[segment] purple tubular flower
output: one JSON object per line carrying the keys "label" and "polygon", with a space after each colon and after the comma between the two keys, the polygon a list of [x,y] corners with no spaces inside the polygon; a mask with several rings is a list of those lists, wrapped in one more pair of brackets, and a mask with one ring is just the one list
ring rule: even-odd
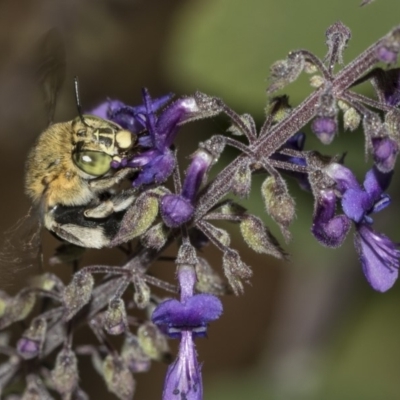
{"label": "purple tubular flower", "polygon": [[195,114],[199,109],[194,98],[189,98],[179,99],[174,102],[158,116],[155,114],[156,108],[167,101],[167,96],[153,101],[151,98],[147,89],[143,89],[143,100],[144,106],[141,106],[139,114],[135,114],[135,121],[140,124],[147,132],[147,134],[139,138],[139,144],[143,147],[149,149],[128,160],[122,160],[121,163],[113,163],[113,167],[127,166],[132,168],[140,166],[141,168],[132,183],[134,187],[156,183],[159,184],[165,182],[172,173],[176,163],[174,155],[170,148],[175,138],[181,124]]}
{"label": "purple tubular flower", "polygon": [[193,341],[192,334],[190,331],[183,331],[181,340],[178,357],[168,368],[164,387],[162,400],[203,400],[203,392],[201,370],[200,366],[197,360],[197,356]]}
{"label": "purple tubular flower", "polygon": [[[336,181],[338,190],[342,193],[341,205],[346,217],[354,222],[356,230],[355,237],[355,246],[359,256],[366,279],[375,290],[383,292],[392,287],[398,276],[400,253],[398,249],[399,245],[394,243],[384,235],[375,232],[371,226],[373,221],[370,214],[383,210],[391,203],[388,195],[384,193],[390,182],[392,173],[383,173],[375,167],[368,171],[364,181],[363,188],[357,183],[356,179],[350,170],[340,164],[332,164],[327,170],[328,175]],[[333,198],[331,200],[329,212],[324,211],[328,218],[333,215]],[[317,219],[315,223],[320,228],[321,222]]]}
{"label": "purple tubular flower", "polygon": [[207,294],[193,294],[196,277],[195,269],[191,266],[180,265],[178,275],[180,290],[180,301],[173,299],[166,300],[157,306],[152,315],[152,321],[162,330],[171,337],[181,338],[178,356],[168,369],[165,381],[162,400],[203,400],[201,369],[198,363],[193,339],[197,336],[205,336],[208,323],[219,318],[222,313],[222,304],[217,297]]}
{"label": "purple tubular flower", "polygon": [[311,126],[312,130],[320,140],[324,144],[329,144],[332,142],[337,131],[337,123],[335,119],[330,117],[316,117],[313,121]]}

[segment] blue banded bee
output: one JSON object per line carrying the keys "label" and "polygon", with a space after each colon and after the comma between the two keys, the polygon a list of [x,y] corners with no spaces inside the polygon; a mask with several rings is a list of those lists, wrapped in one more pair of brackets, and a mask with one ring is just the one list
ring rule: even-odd
{"label": "blue banded bee", "polygon": [[[47,229],[58,237],[70,243],[87,248],[105,248],[116,233],[124,211],[133,201],[132,190],[121,191],[115,195],[111,188],[126,178],[133,170],[127,168],[116,171],[110,167],[113,160],[119,161],[134,150],[136,139],[135,135],[113,122],[89,115],[82,115],[79,98],[77,78],[75,81],[75,92],[79,116],[71,121],[52,124],[41,134],[29,154],[26,165],[25,189],[28,195],[39,210],[41,222]],[[54,113],[56,95],[65,69],[65,62],[62,58],[64,53],[60,48],[62,44],[59,38],[53,38],[58,33],[52,30],[47,33],[42,42],[43,56],[40,65],[40,77],[44,90],[46,103],[51,113]],[[53,119],[51,114],[49,121]]]}

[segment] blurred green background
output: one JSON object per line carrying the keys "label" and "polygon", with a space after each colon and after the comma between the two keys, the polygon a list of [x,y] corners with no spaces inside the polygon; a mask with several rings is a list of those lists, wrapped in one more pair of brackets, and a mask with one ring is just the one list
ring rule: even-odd
{"label": "blurred green background", "polygon": [[[360,0],[185,0],[41,0],[1,0],[0,5],[0,160],[3,181],[1,200],[1,231],[5,231],[27,212],[30,205],[23,192],[23,172],[26,155],[35,138],[46,127],[46,115],[38,89],[32,80],[28,65],[32,50],[41,34],[56,25],[65,37],[68,64],[67,77],[57,106],[56,121],[68,120],[76,115],[72,81],[75,74],[80,78],[82,103],[89,109],[109,96],[133,105],[140,102],[140,87],[147,86],[154,97],[172,91],[179,95],[192,93],[198,90],[221,97],[239,113],[248,112],[261,124],[267,99],[265,91],[270,65],[294,49],[305,48],[323,57],[325,53],[325,29],[339,19],[352,30],[353,36],[344,57],[346,63],[400,22],[400,3],[396,0],[377,0],[367,7],[359,8]],[[198,340],[199,359],[204,362],[205,400],[267,399],[391,400],[400,399],[400,353],[399,284],[386,294],[375,293],[365,281],[353,247],[351,234],[341,249],[332,250],[323,248],[311,237],[312,197],[292,185],[291,190],[297,200],[298,210],[291,243],[285,246],[292,256],[290,263],[281,263],[268,257],[255,255],[243,247],[239,237],[233,237],[234,247],[239,248],[246,262],[254,268],[254,277],[244,296],[224,299],[224,317],[210,327],[208,340]],[[182,160],[196,149],[196,142],[227,128],[227,121],[223,118],[187,125],[179,136],[178,144]],[[362,178],[366,170],[362,133],[341,134],[333,146],[323,149],[327,154],[348,151],[347,161]],[[138,377],[137,400],[159,399],[166,366],[154,364],[151,373]],[[390,191],[394,205],[376,218],[376,228],[399,242],[398,214],[395,210],[400,197],[397,173]],[[100,379],[92,374],[88,361],[80,363],[83,387],[99,399],[111,399]],[[310,92],[306,76],[286,89],[294,106]],[[259,189],[262,179],[255,179],[252,199],[244,203],[255,213],[264,217]],[[10,278],[21,281],[25,271],[19,274],[1,266],[0,286],[6,286]],[[87,264],[100,256],[103,262],[115,263],[115,253],[104,251],[89,253]],[[217,267],[220,263],[220,254],[211,249],[207,257]],[[168,264],[154,267],[154,273],[164,277]],[[49,255],[54,241],[47,234],[44,246]],[[307,148],[321,147],[309,134]],[[265,218],[279,239],[283,240],[273,223]],[[67,281],[69,271],[58,269]],[[366,84],[362,93],[373,95]],[[227,153],[226,160],[235,155]]]}

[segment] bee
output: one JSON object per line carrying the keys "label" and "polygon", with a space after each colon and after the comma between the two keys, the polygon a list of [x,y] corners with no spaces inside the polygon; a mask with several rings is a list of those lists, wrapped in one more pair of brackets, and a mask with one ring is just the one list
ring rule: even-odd
{"label": "bee", "polygon": [[[87,248],[105,248],[117,231],[124,212],[133,201],[132,190],[127,190],[114,193],[113,188],[133,172],[132,168],[125,168],[117,171],[110,167],[113,160],[119,161],[133,152],[137,139],[134,134],[115,123],[95,116],[82,114],[79,98],[78,81],[75,77],[75,92],[78,111],[78,117],[70,121],[52,124],[53,114],[49,118],[50,125],[40,135],[29,153],[26,164],[25,191],[38,210],[41,224],[59,238],[75,245]],[[59,38],[54,39],[55,31],[49,31],[43,40],[42,47],[46,49],[44,58],[41,63],[40,73],[45,95],[45,101],[49,109],[50,114],[54,113],[56,95],[65,69],[65,62]]]}

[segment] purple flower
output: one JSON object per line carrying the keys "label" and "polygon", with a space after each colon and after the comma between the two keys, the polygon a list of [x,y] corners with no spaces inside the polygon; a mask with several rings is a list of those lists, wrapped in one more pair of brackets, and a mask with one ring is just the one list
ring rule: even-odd
{"label": "purple flower", "polygon": [[178,227],[191,219],[195,212],[194,204],[197,192],[206,174],[214,159],[208,151],[204,149],[200,149],[193,154],[191,163],[188,168],[182,189],[181,194],[169,194],[164,196],[161,200],[161,214],[165,224],[169,227],[173,228]]}
{"label": "purple flower", "polygon": [[335,216],[336,195],[333,190],[321,191],[320,197],[317,202],[312,231],[316,238],[324,244],[333,247],[341,244],[349,228],[349,222],[353,221],[356,229],[355,238],[355,246],[359,256],[366,279],[374,289],[382,292],[388,290],[394,283],[398,275],[400,253],[398,249],[399,245],[394,243],[384,235],[375,232],[371,226],[373,221],[370,215],[380,211],[390,205],[390,197],[384,193],[390,182],[391,174],[382,173],[375,167],[367,172],[362,188],[358,183],[352,172],[347,168],[339,164],[333,163],[326,169],[327,175],[335,181],[337,190],[341,193],[341,204],[344,215]]}
{"label": "purple flower", "polygon": [[[146,128],[146,115],[147,111],[145,105],[129,106],[118,100],[107,99],[107,100],[88,112],[88,114],[94,115],[104,119],[109,120],[134,133],[138,133],[142,131]],[[171,92],[170,94],[151,100],[152,109],[155,112],[159,110],[163,107],[172,99],[173,95]]]}
{"label": "purple flower", "polygon": [[135,117],[135,121],[142,125],[145,129],[147,133],[139,138],[139,145],[147,150],[141,152],[130,159],[124,159],[119,163],[113,163],[114,168],[122,167],[141,168],[131,184],[136,187],[155,183],[158,184],[162,183],[172,174],[176,163],[174,155],[170,148],[174,141],[180,126],[199,111],[196,101],[190,97],[177,100],[164,110],[157,116],[155,112],[155,105],[164,104],[165,99],[160,102],[160,99],[153,101],[148,93],[147,89],[143,89],[143,97],[144,109]]}
{"label": "purple flower", "polygon": [[398,244],[394,244],[391,240],[384,235],[374,232],[369,224],[361,224],[358,228],[355,237],[355,246],[359,255],[365,277],[372,287],[377,291],[384,292],[391,288],[394,284],[398,276],[400,251],[398,249]]}
{"label": "purple flower", "polygon": [[331,117],[316,117],[313,121],[311,126],[312,130],[320,140],[324,144],[330,144],[334,138],[337,131],[337,123],[335,119]]}
{"label": "purple flower", "polygon": [[178,357],[168,368],[163,391],[163,400],[202,400],[203,396],[201,369],[198,362],[193,338],[197,336],[205,336],[208,323],[219,318],[222,313],[222,304],[217,297],[207,294],[193,294],[194,287],[196,280],[196,274],[194,268],[190,266],[180,266],[178,274],[181,295],[180,300],[172,299],[167,300],[157,306],[152,315],[152,321],[170,337],[181,338]]}
{"label": "purple flower", "polygon": [[375,163],[381,172],[389,172],[393,170],[395,163],[399,150],[399,146],[397,142],[392,139],[388,137],[376,138],[372,138],[373,155]]}
{"label": "purple flower", "polygon": [[333,190],[322,190],[319,196],[316,200],[316,205],[314,213],[312,232],[314,235],[320,242],[329,247],[337,247],[342,244],[351,226],[349,218],[344,215],[335,216],[336,202],[337,198]]}

